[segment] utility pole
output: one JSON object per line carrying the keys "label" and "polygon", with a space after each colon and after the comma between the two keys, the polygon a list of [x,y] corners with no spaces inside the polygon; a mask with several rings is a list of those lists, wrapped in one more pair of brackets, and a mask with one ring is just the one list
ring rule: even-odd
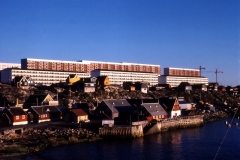
{"label": "utility pole", "polygon": [[205,69],[204,70],[206,69],[204,67],[203,69],[200,65],[199,69],[200,71],[200,78],[201,76],[201,70]]}
{"label": "utility pole", "polygon": [[218,83],[218,79],[217,74],[220,73],[224,73],[222,71],[218,71],[217,68],[215,73],[216,75],[216,83]]}

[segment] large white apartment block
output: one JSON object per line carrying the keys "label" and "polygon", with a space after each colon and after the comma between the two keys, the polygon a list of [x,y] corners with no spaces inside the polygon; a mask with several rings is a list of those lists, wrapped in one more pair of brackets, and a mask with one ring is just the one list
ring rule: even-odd
{"label": "large white apartment block", "polygon": [[21,64],[15,63],[0,63],[0,71],[7,68],[21,68]]}
{"label": "large white apartment block", "polygon": [[61,82],[65,82],[67,78],[70,74],[76,74],[80,77],[82,78],[86,78],[90,77],[90,73],[71,72],[50,71],[32,70],[20,69],[8,68],[1,71],[1,82],[4,83],[8,83],[10,84],[12,80],[13,80],[15,76],[22,76],[31,77],[34,81],[36,86],[37,85],[46,85],[48,86],[52,84]]}
{"label": "large white apartment block", "polygon": [[199,69],[195,69],[181,68],[176,68],[171,67],[167,68],[164,68],[164,75],[171,76],[188,76],[195,77],[200,76],[200,71]]}
{"label": "large white apartment block", "polygon": [[148,64],[130,63],[122,62],[118,63],[114,62],[91,61],[84,60],[76,61],[69,61],[53,60],[37,59],[28,58],[24,59],[21,59],[21,65],[22,69],[47,70],[59,71],[76,72],[89,72],[89,73],[93,70],[97,69],[106,70],[124,71],[139,72],[145,72],[152,73],[161,74],[161,72],[160,65]]}
{"label": "large white apartment block", "polygon": [[162,75],[158,77],[158,83],[161,84],[169,84],[173,87],[178,87],[181,82],[187,82],[191,84],[203,84],[208,85],[208,78],[204,77],[200,77],[184,76],[170,76]]}
{"label": "large white apartment block", "polygon": [[137,82],[141,82],[142,81],[150,83],[150,85],[154,85],[158,84],[158,78],[159,74],[154,73],[138,72],[122,71],[118,71],[100,70],[99,69],[91,71],[91,76],[93,77],[104,76],[108,76],[108,77],[110,81],[110,85],[121,85],[126,81]]}

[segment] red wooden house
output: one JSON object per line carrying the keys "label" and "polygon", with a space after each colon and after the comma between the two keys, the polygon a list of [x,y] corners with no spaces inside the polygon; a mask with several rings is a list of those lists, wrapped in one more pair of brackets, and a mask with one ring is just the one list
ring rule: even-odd
{"label": "red wooden house", "polygon": [[22,108],[18,107],[10,107],[8,108],[6,107],[3,112],[3,116],[2,119],[3,123],[15,126],[16,125],[23,125],[28,124],[28,117],[26,112],[24,112]]}
{"label": "red wooden house", "polygon": [[168,114],[169,119],[170,118],[172,118],[176,117],[181,116],[181,109],[179,105],[179,103],[177,99],[178,98],[166,97],[162,97],[164,98],[160,98],[159,101],[159,102],[164,109],[165,109]]}
{"label": "red wooden house", "polygon": [[39,123],[49,121],[53,121],[62,119],[62,114],[60,110],[55,106],[33,106],[28,110],[29,120],[35,123]]}

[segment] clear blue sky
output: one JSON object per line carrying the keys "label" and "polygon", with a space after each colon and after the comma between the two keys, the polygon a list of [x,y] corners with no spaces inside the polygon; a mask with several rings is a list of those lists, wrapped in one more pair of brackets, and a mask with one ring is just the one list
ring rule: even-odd
{"label": "clear blue sky", "polygon": [[[199,68],[200,65],[206,68],[206,71],[215,71],[217,69],[223,71],[223,74],[218,74],[218,79],[221,85],[240,85],[240,0],[131,0],[1,0],[0,5],[0,62],[7,62],[20,63],[20,59],[25,58],[32,58],[75,61],[78,60],[91,60],[117,62],[128,62],[154,64],[159,64],[163,68],[169,67],[190,68]],[[211,81],[215,81],[215,74],[213,73],[202,73]]]}

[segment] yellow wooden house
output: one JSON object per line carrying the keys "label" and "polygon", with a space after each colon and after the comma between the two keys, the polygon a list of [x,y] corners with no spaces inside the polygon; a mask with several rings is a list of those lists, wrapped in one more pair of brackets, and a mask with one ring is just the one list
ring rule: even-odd
{"label": "yellow wooden house", "polygon": [[109,76],[98,76],[97,79],[96,84],[98,87],[102,87],[109,86],[110,85],[110,81],[108,77]]}
{"label": "yellow wooden house", "polygon": [[71,84],[75,83],[76,82],[80,81],[80,76],[79,78],[77,74],[70,74],[66,80],[66,83]]}

